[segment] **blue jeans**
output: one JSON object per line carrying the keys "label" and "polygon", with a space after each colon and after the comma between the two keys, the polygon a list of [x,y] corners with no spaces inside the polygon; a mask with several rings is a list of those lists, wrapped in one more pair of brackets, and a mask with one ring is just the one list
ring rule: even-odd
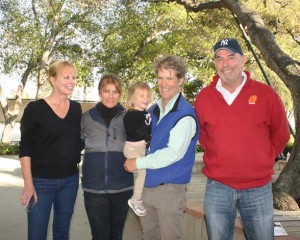
{"label": "blue jeans", "polygon": [[241,190],[237,190],[210,179],[207,179],[206,190],[204,204],[208,235],[210,240],[233,240],[235,221],[238,210],[242,221],[244,230],[247,240],[274,240],[273,213],[273,205],[272,184],[269,183],[261,187]]}
{"label": "blue jeans", "polygon": [[74,210],[74,205],[76,200],[79,180],[79,174],[72,175],[74,176],[61,179],[49,179],[33,178],[33,183],[37,194],[38,200],[35,206],[33,198],[30,201],[27,212],[28,222],[28,240],[43,240],[47,239],[47,232],[50,214],[53,204],[53,222],[52,231],[54,240],[62,240],[69,239],[69,230],[71,218]]}
{"label": "blue jeans", "polygon": [[122,240],[124,226],[129,207],[127,202],[132,195],[132,190],[123,192],[110,194],[98,194],[94,193],[84,192],[84,200],[85,206],[91,229],[92,236],[92,240]]}

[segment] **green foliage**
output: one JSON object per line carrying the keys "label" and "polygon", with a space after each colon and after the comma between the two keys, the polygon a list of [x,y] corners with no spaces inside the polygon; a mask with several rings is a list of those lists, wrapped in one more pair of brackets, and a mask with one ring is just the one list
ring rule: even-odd
{"label": "green foliage", "polygon": [[[265,24],[270,30],[273,33],[277,43],[284,52],[293,58],[299,61],[300,51],[299,43],[300,33],[300,29],[299,14],[297,14],[300,10],[300,2],[297,0],[285,1],[281,0],[277,1],[266,1],[255,0],[251,1],[243,1],[245,5],[254,10],[259,14],[260,14]],[[293,104],[290,92],[279,77],[266,66],[263,59],[260,58],[259,51],[256,50],[260,60],[274,89],[277,91],[283,101],[287,111],[292,112],[293,110]],[[253,56],[249,55],[249,68],[253,73],[257,80],[267,83],[254,60]]]}
{"label": "green foliage", "polygon": [[204,151],[201,145],[199,144],[197,144],[196,147],[196,152],[204,152]]}
{"label": "green foliage", "polygon": [[[253,78],[265,82],[264,78],[245,42],[239,29],[230,12],[225,9],[217,9],[202,11],[197,13],[187,12],[183,6],[165,1],[153,1],[115,0],[98,2],[93,0],[31,1],[3,0],[0,5],[1,15],[1,32],[4,36],[0,41],[2,47],[1,52],[6,72],[12,72],[17,69],[22,72],[26,64],[32,56],[37,64],[43,54],[48,53],[49,59],[60,58],[68,59],[74,62],[77,68],[79,81],[78,85],[84,87],[91,86],[93,81],[98,81],[98,76],[106,72],[113,72],[119,75],[123,81],[125,93],[129,84],[136,81],[145,81],[155,88],[155,77],[152,70],[154,60],[164,54],[178,55],[184,59],[188,70],[188,81],[182,90],[191,103],[199,90],[210,83],[215,72],[212,48],[215,42],[224,37],[235,37],[240,41],[247,57],[246,69],[251,71]],[[259,13],[273,33],[282,49],[295,58],[299,58],[300,50],[295,39],[299,34],[300,30],[299,18],[292,12],[299,12],[300,5],[298,0],[284,1],[280,0],[275,2],[255,0],[251,1],[242,0],[242,2]],[[258,51],[257,53],[274,87],[279,93],[289,111],[293,109],[289,91],[275,74],[267,68]],[[32,72],[32,77],[37,77],[38,67]]]}
{"label": "green foliage", "polygon": [[187,100],[188,101],[192,104],[193,104],[195,97],[199,91],[203,88],[203,81],[202,81],[198,79],[192,79],[194,80],[187,81],[184,85],[182,91]]}
{"label": "green foliage", "polygon": [[8,144],[0,143],[0,155],[18,155],[19,153],[19,144],[17,143]]}
{"label": "green foliage", "polygon": [[[130,83],[137,81],[145,81],[154,87],[157,83],[152,69],[154,59],[166,54],[171,54],[179,56],[183,58],[186,64],[188,71],[188,81],[183,87],[184,94],[188,97],[190,102],[193,102],[195,96],[202,87],[210,82],[214,72],[214,66],[212,60],[212,46],[220,37],[216,34],[228,34],[231,30],[235,36],[238,29],[234,23],[231,16],[222,12],[218,14],[215,12],[202,12],[197,14],[187,13],[185,9],[175,4],[169,4],[165,2],[148,3],[141,6],[138,5],[139,1],[132,1],[128,4],[122,5],[121,1],[113,1],[110,5],[111,8],[118,8],[118,11],[109,11],[104,16],[107,20],[103,34],[103,42],[102,47],[97,53],[98,60],[101,64],[101,68],[98,73],[109,72],[113,72],[121,76],[124,84],[125,90]],[[157,88],[154,89],[157,94]],[[221,21],[223,25],[219,25]]]}
{"label": "green foliage", "polygon": [[[75,1],[71,0],[53,1],[44,0],[40,1],[32,1],[26,0],[22,1],[12,0],[3,0],[0,4],[0,20],[1,26],[0,30],[2,34],[0,41],[1,48],[0,57],[4,64],[4,72],[8,74],[11,73],[19,73],[20,78],[29,66],[33,66],[29,73],[30,78],[34,80],[38,83],[39,74],[41,70],[46,69],[52,60],[57,59],[66,59],[72,61],[77,66],[79,83],[80,86],[89,86],[93,79],[93,69],[98,66],[95,56],[92,54],[97,45],[100,45],[98,36],[102,28],[102,24],[99,20],[101,15],[101,9],[95,9],[91,1]],[[23,82],[25,86],[26,78]]]}

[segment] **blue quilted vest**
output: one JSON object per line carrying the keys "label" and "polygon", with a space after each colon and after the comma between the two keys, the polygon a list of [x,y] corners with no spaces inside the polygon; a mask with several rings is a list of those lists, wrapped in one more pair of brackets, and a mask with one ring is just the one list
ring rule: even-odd
{"label": "blue quilted vest", "polygon": [[155,187],[162,184],[185,184],[190,182],[192,170],[194,164],[195,158],[195,147],[199,137],[200,130],[197,118],[195,112],[193,108],[184,98],[181,94],[180,94],[174,105],[173,109],[163,117],[158,124],[160,110],[157,104],[155,104],[148,110],[151,114],[152,120],[152,136],[149,151],[146,153],[149,154],[154,153],[156,150],[161,149],[166,147],[169,140],[170,132],[180,119],[187,116],[190,116],[194,118],[197,124],[197,131],[195,135],[192,139],[190,144],[183,158],[176,162],[166,167],[158,169],[147,169],[147,172],[145,182],[145,187]]}

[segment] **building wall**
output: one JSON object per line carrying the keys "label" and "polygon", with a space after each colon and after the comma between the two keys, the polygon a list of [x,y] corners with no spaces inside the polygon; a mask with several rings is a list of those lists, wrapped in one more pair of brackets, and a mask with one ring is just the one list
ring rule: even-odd
{"label": "building wall", "polygon": [[[22,105],[20,108],[20,112],[16,120],[16,123],[12,131],[12,142],[16,142],[20,141],[20,121],[23,114],[25,108],[28,104],[30,102],[35,100],[32,99],[26,99],[22,100]],[[82,110],[82,112],[86,112],[96,104],[96,102],[83,102],[77,101],[81,104]],[[2,135],[2,134],[4,127],[4,118],[3,113],[4,112],[0,111],[0,135],[1,133],[0,140]],[[9,109],[13,109],[13,105],[14,107],[15,100],[8,100],[9,104]]]}
{"label": "building wall", "polygon": [[[20,112],[16,120],[16,122],[20,122],[22,116],[25,108],[28,104],[30,102],[35,100],[33,99],[23,99],[22,102],[22,104],[20,108]],[[81,105],[83,113],[84,112],[88,110],[93,107],[96,103],[97,102],[86,102],[78,101]],[[9,109],[13,109],[14,103],[15,105],[15,100],[11,99],[9,100],[8,101]],[[3,113],[4,112],[0,111],[0,124],[3,124],[4,122],[4,118]]]}

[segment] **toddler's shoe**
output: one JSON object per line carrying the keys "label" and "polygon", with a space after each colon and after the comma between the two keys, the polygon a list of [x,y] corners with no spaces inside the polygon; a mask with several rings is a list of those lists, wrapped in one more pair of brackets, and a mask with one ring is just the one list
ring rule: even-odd
{"label": "toddler's shoe", "polygon": [[135,213],[136,215],[141,216],[145,216],[146,214],[146,209],[144,208],[142,200],[131,197],[128,201],[128,204],[132,209]]}

